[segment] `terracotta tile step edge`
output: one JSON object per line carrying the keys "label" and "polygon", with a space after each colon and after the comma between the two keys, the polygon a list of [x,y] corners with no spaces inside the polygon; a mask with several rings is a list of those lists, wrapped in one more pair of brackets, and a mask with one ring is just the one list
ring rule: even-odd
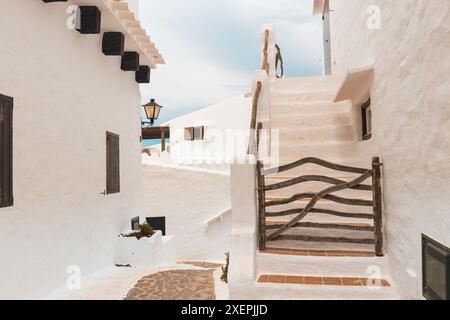
{"label": "terracotta tile step edge", "polygon": [[274,275],[261,275],[256,282],[261,283],[287,284],[308,285],[318,285],[341,286],[364,287],[381,287],[386,288],[391,287],[390,283],[384,279],[374,279],[355,277],[324,277],[302,276]]}
{"label": "terracotta tile step edge", "polygon": [[260,253],[271,254],[285,255],[300,256],[318,256],[339,257],[375,257],[375,253],[368,251],[355,251],[333,250],[308,250],[294,249],[272,248],[268,248],[259,251]]}

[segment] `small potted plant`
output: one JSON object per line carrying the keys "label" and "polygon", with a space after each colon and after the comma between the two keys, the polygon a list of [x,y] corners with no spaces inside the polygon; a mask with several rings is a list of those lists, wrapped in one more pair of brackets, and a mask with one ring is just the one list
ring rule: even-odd
{"label": "small potted plant", "polygon": [[162,236],[160,231],[154,231],[151,226],[146,223],[139,225],[139,230],[133,231],[119,235],[117,243],[116,256],[116,266],[128,266],[132,267],[145,266],[152,266],[157,259],[154,258],[161,254],[160,252],[162,247]]}

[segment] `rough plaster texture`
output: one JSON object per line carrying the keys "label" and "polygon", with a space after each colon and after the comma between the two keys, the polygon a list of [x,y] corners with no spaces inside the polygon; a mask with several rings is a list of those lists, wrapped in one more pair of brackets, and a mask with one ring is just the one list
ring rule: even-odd
{"label": "rough plaster texture", "polygon": [[232,213],[232,235],[229,274],[229,283],[230,287],[245,283],[250,284],[254,282],[257,271],[256,258],[258,236],[257,232],[258,224],[258,216],[256,204],[256,193],[255,195],[256,179],[255,175],[256,170],[254,165],[233,165],[231,168],[231,191]]}
{"label": "rough plaster texture", "polygon": [[[125,73],[120,70],[120,57],[104,57],[101,51],[101,37],[97,35],[84,36],[66,28],[67,15],[62,4],[46,4],[41,1],[13,1],[1,0],[0,21],[0,41],[3,45],[0,52],[0,93],[14,98],[14,207],[0,209],[0,298],[38,298],[57,288],[65,286],[68,276],[66,272],[68,265],[78,265],[85,276],[114,264],[116,235],[129,228],[129,218],[140,214],[141,198],[141,176],[139,132],[140,110],[139,88],[134,79],[134,73]],[[106,130],[120,135],[121,161],[121,193],[104,197],[101,193],[106,189]]]}
{"label": "rough plaster texture", "polygon": [[219,220],[212,224],[205,230],[205,222],[216,216],[231,207],[230,200],[230,178],[226,175],[171,168],[143,164],[143,192],[145,216],[150,217],[166,216],[166,230],[168,235],[173,235],[176,246],[176,258],[185,260],[225,262],[224,253],[230,250],[231,215],[225,215],[223,221]]}
{"label": "rough plaster texture", "polygon": [[[448,130],[450,123],[450,113],[448,105],[450,98],[450,58],[450,2],[446,0],[405,0],[399,1],[377,0],[331,0],[332,38],[333,72],[344,73],[347,69],[373,64],[375,72],[372,90],[373,138],[360,146],[363,152],[381,156],[383,164],[383,184],[387,250],[389,254],[394,278],[407,298],[421,298],[421,232],[450,247],[450,215],[449,211],[450,187],[448,182],[450,178],[450,134]],[[366,26],[367,15],[366,11],[369,5],[378,5],[381,10],[381,30],[369,30]]]}

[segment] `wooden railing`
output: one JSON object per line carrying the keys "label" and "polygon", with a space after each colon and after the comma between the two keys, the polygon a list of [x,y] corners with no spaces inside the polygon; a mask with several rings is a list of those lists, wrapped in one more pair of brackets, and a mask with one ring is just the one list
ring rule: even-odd
{"label": "wooden railing", "polygon": [[[263,164],[258,160],[257,167],[259,226],[259,243],[260,249],[264,249],[267,241],[278,240],[294,240],[328,242],[343,240],[343,242],[375,244],[375,252],[377,256],[383,256],[382,211],[380,173],[381,164],[379,158],[375,157],[372,162],[372,169],[366,169],[339,165],[315,158],[306,158],[278,168],[263,169]],[[350,173],[359,174],[359,176],[348,182],[330,177],[318,175],[305,175],[286,181],[266,186],[265,180],[266,176],[287,171],[307,164],[313,164],[330,169]],[[374,231],[374,239],[343,239],[309,236],[287,235],[283,234],[291,228],[304,227],[320,227],[325,228],[332,228],[337,229],[344,228],[349,230]],[[266,202],[266,192],[285,188],[306,182],[321,182],[333,185],[317,193],[297,193],[286,199]],[[359,226],[332,224],[320,224],[301,221],[310,213],[319,213],[343,217],[367,219],[374,219],[374,226]],[[316,208],[315,206],[321,199],[352,206],[367,206],[373,208],[373,214],[361,213],[350,213],[333,210]],[[347,189],[366,191],[372,191],[372,200],[356,199],[350,199],[332,194]],[[304,199],[311,199],[304,208],[293,209],[274,212],[266,212],[266,208],[290,203]],[[266,218],[292,215],[297,214],[293,219],[286,223],[266,225]],[[372,185],[361,184],[372,177]],[[275,230],[267,235],[265,230]]]}
{"label": "wooden railing", "polygon": [[[253,97],[252,110],[251,116],[250,133],[247,154],[254,154],[256,155],[259,149],[260,135],[263,126],[262,123],[257,123],[258,109],[259,98],[260,98],[262,87],[262,82],[258,80],[256,87]],[[269,74],[270,66],[268,49],[269,51],[269,40],[270,32],[267,28],[264,33],[264,40],[263,55],[262,70],[265,70],[267,74]],[[281,53],[280,47],[275,43],[275,47],[277,51],[275,59],[275,72],[277,72],[279,65],[281,73],[276,75],[277,78],[281,78],[284,76],[284,72],[283,59]]]}
{"label": "wooden railing", "polygon": [[[276,56],[275,67],[276,77],[279,79],[284,77],[284,64],[281,52],[281,50],[278,44],[275,44],[276,49],[277,51]],[[280,74],[277,73],[278,67],[279,65],[280,67]]]}
{"label": "wooden railing", "polygon": [[[253,96],[252,109],[250,129],[250,133],[248,147],[247,154],[256,154],[257,150],[259,146],[259,137],[260,137],[259,133],[262,127],[262,123],[257,123],[258,103],[262,88],[262,83],[263,82],[259,81],[257,83],[255,92]],[[255,130],[257,130],[256,137],[256,149],[255,146]]]}
{"label": "wooden railing", "polygon": [[[278,44],[275,44],[276,53],[275,58],[275,67],[276,77],[279,78],[283,78],[284,74],[284,64],[282,54],[281,55],[281,50]],[[269,38],[270,32],[269,30],[265,30],[264,42],[263,55],[262,70],[265,70],[268,74],[270,69],[270,64],[268,60],[269,56],[268,52],[269,46]],[[280,74],[277,73],[278,67],[279,65],[280,67]]]}
{"label": "wooden railing", "polygon": [[269,73],[270,64],[268,62],[268,48],[270,31],[266,29],[265,32],[264,40],[263,57],[263,61],[261,69],[267,71],[265,72]]}

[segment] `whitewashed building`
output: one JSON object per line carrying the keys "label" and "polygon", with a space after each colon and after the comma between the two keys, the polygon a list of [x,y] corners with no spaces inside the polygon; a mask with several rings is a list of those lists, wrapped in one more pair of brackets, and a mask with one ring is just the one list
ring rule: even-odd
{"label": "whitewashed building", "polygon": [[[117,235],[130,228],[130,218],[142,215],[141,151],[140,132],[141,97],[139,89],[140,83],[148,83],[151,70],[165,61],[140,25],[135,12],[129,9],[126,1],[95,0],[89,1],[18,1],[0,0],[0,103],[1,138],[0,253],[0,298],[40,298],[60,287],[65,287],[69,276],[85,276],[114,265]],[[129,1],[132,8],[137,8],[137,0]]]}
{"label": "whitewashed building", "polygon": [[[276,42],[274,29],[265,25],[262,31],[264,68],[255,75],[254,86],[259,82],[262,89],[253,91],[253,97],[270,96],[258,102],[256,121],[279,132],[279,152],[281,171],[261,169],[261,175],[255,174],[255,166],[233,166],[231,170],[232,238],[230,288],[230,298],[280,299],[449,299],[450,215],[449,161],[450,139],[448,130],[450,87],[449,76],[450,66],[449,51],[450,3],[444,0],[422,1],[315,0],[313,13],[322,15],[324,22],[324,77],[276,79],[275,62]],[[365,177],[358,174],[371,175],[365,185],[354,185]],[[346,166],[334,166],[315,160],[311,157]],[[374,289],[374,278],[379,281]]]}
{"label": "whitewashed building", "polygon": [[238,157],[245,159],[247,151],[248,135],[248,131],[251,115],[251,96],[242,95],[226,101],[213,105],[174,119],[163,125],[170,126],[171,143],[170,144],[170,160],[176,164],[189,166],[202,167],[225,172],[229,172],[229,165],[235,163]]}
{"label": "whitewashed building", "polygon": [[[216,229],[215,240],[221,236],[231,249],[230,284],[230,297],[236,299],[428,299],[449,298],[450,220],[449,206],[450,190],[448,186],[450,141],[448,132],[449,70],[449,53],[450,2],[443,0],[435,0],[421,3],[416,1],[314,0],[313,13],[323,16],[324,76],[302,78],[278,78],[276,68],[277,52],[275,26],[265,25],[261,29],[262,68],[253,75],[253,104],[246,98],[245,109],[234,100],[195,112],[169,122],[173,136],[171,151],[194,160],[190,165],[201,166],[212,160],[206,153],[195,153],[194,145],[211,150],[223,150],[223,141],[207,134],[218,127],[223,132],[231,128],[263,128],[267,134],[259,144],[268,145],[269,155],[275,149],[277,159],[261,159],[260,151],[254,154],[263,161],[262,175],[258,176],[255,165],[231,165],[230,184],[231,228],[226,224],[221,228],[216,219],[209,220]],[[223,162],[240,156],[243,150],[255,151],[256,134],[250,133],[250,140],[242,139],[240,147],[220,158]],[[283,172],[271,171],[268,167],[280,167]],[[339,190],[327,189],[336,184]],[[167,155],[160,160],[172,161]],[[224,170],[216,165],[209,168]],[[185,191],[195,194],[195,189]]]}

